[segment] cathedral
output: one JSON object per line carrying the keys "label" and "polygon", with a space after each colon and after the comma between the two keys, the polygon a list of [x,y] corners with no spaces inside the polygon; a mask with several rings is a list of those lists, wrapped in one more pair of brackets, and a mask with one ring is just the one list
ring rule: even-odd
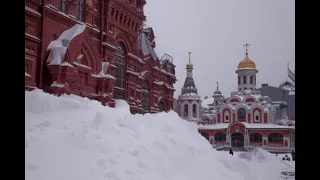
{"label": "cathedral", "polygon": [[[295,133],[294,122],[288,119],[287,113],[288,105],[283,97],[280,107],[282,115],[281,119],[276,120],[276,110],[272,102],[270,97],[261,95],[260,91],[256,90],[256,79],[258,71],[255,64],[249,57],[247,48],[249,44],[245,44],[246,48],[245,58],[239,63],[236,71],[238,86],[236,91],[232,92],[230,97],[224,97],[219,89],[218,82],[216,89],[211,97],[203,101],[212,100],[209,104],[201,104],[202,102],[196,88],[192,74],[193,67],[190,61],[187,65],[187,76],[181,94],[177,100],[178,108],[177,108],[179,116],[188,121],[196,122],[199,126],[199,131],[210,143],[214,148],[221,149],[227,149],[231,147],[246,150],[257,147],[260,147],[271,152],[290,152],[295,145]],[[203,105],[203,111],[200,109]],[[199,117],[198,112],[201,112]]]}
{"label": "cathedral", "polygon": [[32,0],[25,0],[25,90],[41,89],[46,92],[57,95],[66,94],[74,94],[96,100],[107,106],[115,107],[115,99],[125,99],[130,106],[131,113],[154,113],[162,111],[168,111],[173,108],[173,97],[174,89],[173,85],[176,81],[174,59],[166,53],[160,59],[153,49],[156,47],[154,30],[150,27],[144,27],[145,18],[144,11],[146,0]]}

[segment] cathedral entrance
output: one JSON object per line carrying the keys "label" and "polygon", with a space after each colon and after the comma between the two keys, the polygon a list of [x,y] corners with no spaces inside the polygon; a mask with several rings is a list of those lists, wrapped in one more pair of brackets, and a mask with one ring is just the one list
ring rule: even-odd
{"label": "cathedral entrance", "polygon": [[231,136],[231,146],[234,147],[243,147],[244,145],[244,138],[243,134],[239,133],[233,133]]}

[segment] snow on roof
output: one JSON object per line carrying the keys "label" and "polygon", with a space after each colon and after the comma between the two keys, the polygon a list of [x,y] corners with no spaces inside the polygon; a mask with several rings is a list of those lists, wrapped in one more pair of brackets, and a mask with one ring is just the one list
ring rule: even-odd
{"label": "snow on roof", "polygon": [[277,119],[275,123],[278,124],[276,123],[281,123],[282,125],[286,125],[290,124],[295,125],[295,121],[294,120],[284,119],[278,119],[278,121]]}
{"label": "snow on roof", "polygon": [[197,127],[200,127],[197,129],[206,130],[210,130],[223,129],[227,129],[230,124],[226,123],[218,123],[216,124],[211,124],[203,125],[201,124]]}
{"label": "snow on roof", "polygon": [[291,91],[287,94],[290,95],[295,95],[295,91]]}
{"label": "snow on roof", "polygon": [[244,124],[246,128],[255,129],[294,129],[294,127],[289,127],[283,126],[272,124],[259,124],[257,123],[251,124],[243,122],[243,124]]}
{"label": "snow on roof", "polygon": [[37,11],[29,7],[25,6],[25,10],[26,10],[33,13],[38,15],[41,16],[41,14]]}
{"label": "snow on roof", "polygon": [[48,57],[47,61],[50,65],[54,65],[61,64],[65,55],[65,53],[72,39],[83,32],[86,27],[85,25],[79,24],[75,24],[74,26],[66,30],[61,34],[57,40],[51,41],[47,48],[48,52],[50,49],[50,53]]}
{"label": "snow on roof", "polygon": [[[294,127],[290,126],[284,126],[272,124],[256,124],[258,123],[251,124],[245,122],[241,122],[246,128],[251,129],[294,129]],[[200,128],[198,129],[207,130],[226,129],[227,129],[231,123],[217,123],[215,124],[205,125],[201,125],[201,123],[198,127]]]}
{"label": "snow on roof", "polygon": [[[73,68],[76,68],[74,66],[67,62],[64,62],[59,65],[61,66],[65,66]],[[48,64],[51,65],[53,64]]]}
{"label": "snow on roof", "polygon": [[[242,102],[244,98],[244,96],[238,95],[234,95],[234,97],[236,97],[240,98],[241,103]],[[231,98],[232,100],[232,97]]]}
{"label": "snow on roof", "polygon": [[212,104],[214,102],[214,98],[210,97],[209,97],[202,99],[202,107],[207,108],[209,108],[209,104]]}
{"label": "snow on roof", "polygon": [[147,35],[143,32],[142,31],[139,35],[138,39],[138,43],[137,44],[138,50],[141,50],[143,54],[144,55],[148,55],[150,54],[153,58],[155,60],[159,59],[158,58],[150,42],[146,36]]}

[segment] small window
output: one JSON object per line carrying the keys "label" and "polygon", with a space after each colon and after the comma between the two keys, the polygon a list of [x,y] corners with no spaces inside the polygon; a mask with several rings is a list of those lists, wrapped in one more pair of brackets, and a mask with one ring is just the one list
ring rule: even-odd
{"label": "small window", "polygon": [[247,84],[246,80],[247,80],[246,76],[244,76],[244,84]]}
{"label": "small window", "polygon": [[259,116],[257,114],[255,117],[256,120],[259,120]]}
{"label": "small window", "polygon": [[229,120],[227,115],[225,118],[227,120]]}
{"label": "small window", "polygon": [[253,76],[250,76],[250,84],[253,84]]}

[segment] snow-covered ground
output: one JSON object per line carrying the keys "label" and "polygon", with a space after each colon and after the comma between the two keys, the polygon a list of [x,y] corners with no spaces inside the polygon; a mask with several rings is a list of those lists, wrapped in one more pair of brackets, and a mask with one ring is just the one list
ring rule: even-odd
{"label": "snow-covered ground", "polygon": [[282,179],[281,171],[294,172],[295,162],[285,162],[281,160],[283,155],[276,156],[261,149],[256,149],[252,152],[241,153],[235,152],[234,156],[229,155],[228,152],[217,151],[212,148],[207,140],[198,133],[196,124],[182,120],[175,112],[139,115],[130,115],[128,104],[123,101],[117,101],[116,108],[104,107],[98,102],[72,95],[57,97],[44,93],[40,90],[35,90],[31,92],[25,92],[26,128],[25,150],[26,154],[26,179],[31,180],[140,180],[196,180],[200,179],[207,180],[217,179],[222,180],[273,180]]}

